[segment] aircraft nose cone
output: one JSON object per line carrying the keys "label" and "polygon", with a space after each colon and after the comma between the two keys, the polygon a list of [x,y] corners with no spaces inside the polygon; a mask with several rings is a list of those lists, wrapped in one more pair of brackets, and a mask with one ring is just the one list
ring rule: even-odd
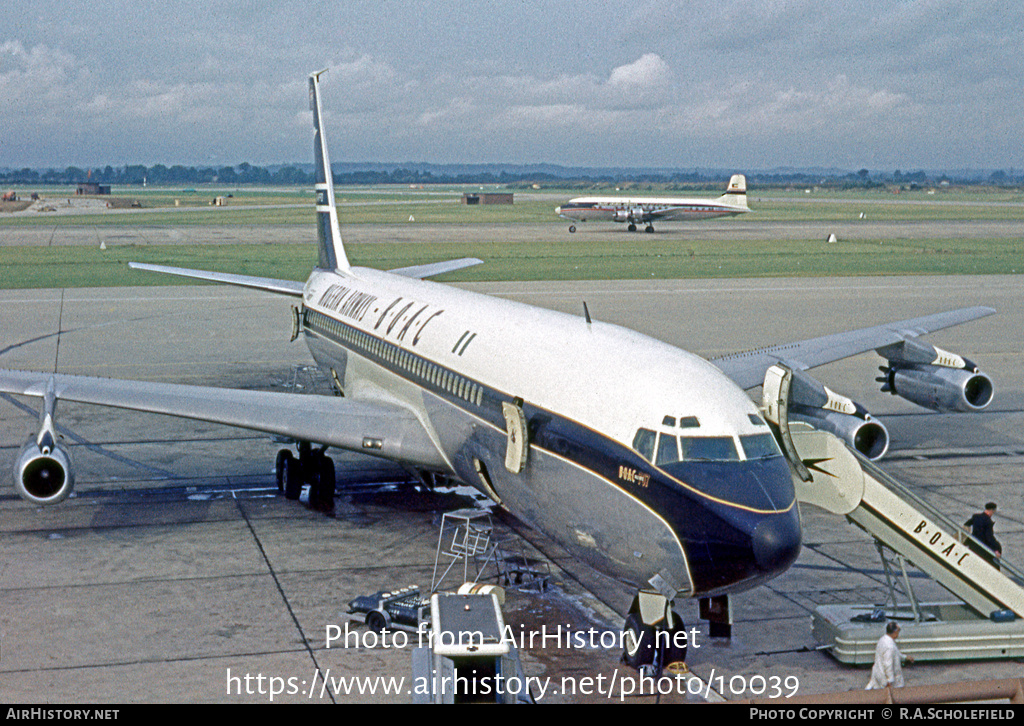
{"label": "aircraft nose cone", "polygon": [[752,536],[752,543],[755,560],[760,570],[767,572],[780,572],[785,570],[796,560],[800,550],[801,534],[798,517],[775,516],[764,520],[757,525]]}

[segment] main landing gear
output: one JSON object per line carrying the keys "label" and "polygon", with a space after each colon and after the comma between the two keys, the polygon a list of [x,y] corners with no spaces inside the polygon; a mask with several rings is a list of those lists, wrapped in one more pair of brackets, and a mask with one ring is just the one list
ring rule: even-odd
{"label": "main landing gear", "polygon": [[623,662],[630,667],[638,669],[656,678],[661,676],[666,668],[681,668],[685,661],[689,636],[681,618],[672,608],[672,601],[657,592],[641,591],[635,598],[627,616],[623,631]]}
{"label": "main landing gear", "polygon": [[278,491],[284,494],[286,499],[298,500],[305,483],[310,486],[308,502],[313,510],[328,513],[333,512],[336,477],[333,459],[325,455],[327,446],[314,450],[309,442],[298,442],[298,458],[289,449],[282,449],[277,455],[275,472]]}
{"label": "main landing gear", "polygon": [[[627,228],[629,232],[637,232],[638,226],[634,223],[630,223]],[[643,230],[647,233],[653,233],[654,229],[653,224],[647,224]]]}

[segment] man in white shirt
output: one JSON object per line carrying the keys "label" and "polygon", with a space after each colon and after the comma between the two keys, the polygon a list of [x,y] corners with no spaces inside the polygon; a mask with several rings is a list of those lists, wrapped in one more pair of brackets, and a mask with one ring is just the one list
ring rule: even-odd
{"label": "man in white shirt", "polygon": [[[866,690],[881,689],[891,686],[900,688],[904,686],[904,679],[902,674],[901,661],[903,657],[895,642],[900,632],[900,627],[896,622],[890,621],[886,627],[886,634],[881,637],[878,642],[870,681],[866,686]],[[907,662],[912,663],[914,659],[907,656]]]}

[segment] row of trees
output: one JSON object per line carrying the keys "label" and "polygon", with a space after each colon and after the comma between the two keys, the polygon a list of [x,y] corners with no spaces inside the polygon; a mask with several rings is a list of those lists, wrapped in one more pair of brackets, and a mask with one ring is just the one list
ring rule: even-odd
{"label": "row of trees", "polygon": [[[75,184],[88,181],[95,183],[126,186],[147,184],[158,185],[191,185],[210,184],[233,185],[312,185],[315,181],[313,172],[298,166],[282,166],[273,170],[244,163],[234,167],[196,167],[155,165],[150,167],[139,165],[85,169],[72,166],[62,170],[43,170],[25,169],[0,172],[0,184]],[[413,169],[396,168],[389,170],[335,170],[334,177],[336,183],[343,184],[504,184],[522,181],[526,176],[503,171],[498,173],[492,172],[441,174]],[[553,175],[528,174],[530,181],[556,178]]]}
{"label": "row of trees", "polygon": [[272,172],[267,169],[244,163],[234,167],[189,167],[178,165],[169,167],[159,164],[149,167],[142,165],[132,165],[85,169],[71,165],[63,170],[51,169],[41,171],[28,168],[0,173],[0,182],[11,184],[75,184],[88,181],[101,184],[122,185],[139,185],[146,184],[163,185],[220,183],[225,184],[265,184],[288,185],[308,184],[313,182],[313,175],[295,166],[281,167]]}
{"label": "row of trees", "polygon": [[[450,170],[440,167],[431,170],[403,168],[352,169],[350,165],[335,165],[335,182],[339,184],[529,184],[560,185],[585,183],[616,184],[620,182],[716,186],[728,179],[729,173],[694,171],[597,170],[562,168],[552,171],[526,167],[499,169],[493,165],[474,169],[471,164]],[[156,185],[193,185],[210,184],[233,185],[312,185],[315,178],[310,166],[282,166],[271,169],[243,163],[236,166],[206,167],[128,165],[119,167],[47,169],[0,170],[0,185],[73,184],[89,181],[96,183],[125,186],[149,184]],[[752,172],[747,174],[749,183],[763,187],[791,185],[816,185],[871,188],[889,184],[922,186],[946,182],[958,184],[1017,185],[1024,183],[1024,173],[1015,170],[967,175],[929,174],[923,171],[886,173],[862,169],[856,172],[787,170],[776,172]]]}

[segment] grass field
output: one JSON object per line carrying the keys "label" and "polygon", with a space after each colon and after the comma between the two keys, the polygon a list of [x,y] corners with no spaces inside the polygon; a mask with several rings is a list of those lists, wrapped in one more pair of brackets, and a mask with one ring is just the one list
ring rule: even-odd
{"label": "grass field", "polygon": [[[588,240],[585,245],[567,234],[553,210],[571,192],[516,190],[514,206],[467,206],[459,203],[464,187],[419,188],[363,187],[336,190],[343,224],[407,224],[411,215],[418,224],[551,224],[552,234],[534,241],[451,242],[437,244],[347,243],[352,263],[386,269],[465,256],[481,257],[486,264],[438,278],[453,281],[492,280],[683,278],[937,274],[1016,274],[1024,271],[1024,240],[1014,237],[967,239],[945,236],[932,239],[875,239],[828,244],[821,240],[750,240],[710,241],[687,239],[686,235],[610,235],[608,240]],[[317,256],[311,244],[115,245],[103,251],[97,246],[18,246],[4,243],[4,229],[23,226],[169,227],[195,225],[309,225],[312,239],[314,219],[311,191],[290,189],[236,190],[227,207],[209,207],[209,199],[227,190],[204,190],[191,195],[206,205],[173,207],[182,190],[147,190],[137,194],[145,208],[141,211],[82,214],[0,215],[0,288],[16,288],[182,284],[180,279],[126,270],[128,260],[299,280],[305,279]],[[1024,219],[1024,201],[1014,192],[916,192],[897,195],[884,192],[771,191],[762,197],[751,191],[749,204],[757,212],[744,220],[783,222],[852,220],[962,222]]]}
{"label": "grass field", "polygon": [[[830,245],[820,240],[796,240],[717,243],[660,239],[652,242],[576,244],[570,241],[555,243],[449,243],[437,245],[380,244],[351,244],[346,247],[353,264],[386,269],[467,256],[481,257],[486,263],[436,279],[453,281],[570,279],[705,278],[934,274],[1016,274],[1024,271],[1024,241],[1007,239],[883,240]],[[311,244],[193,246],[189,245],[117,246],[104,251],[92,246],[40,247],[0,247],[0,288],[19,288],[182,284],[180,279],[128,270],[127,262],[134,261],[297,280],[305,280],[317,257]]]}

